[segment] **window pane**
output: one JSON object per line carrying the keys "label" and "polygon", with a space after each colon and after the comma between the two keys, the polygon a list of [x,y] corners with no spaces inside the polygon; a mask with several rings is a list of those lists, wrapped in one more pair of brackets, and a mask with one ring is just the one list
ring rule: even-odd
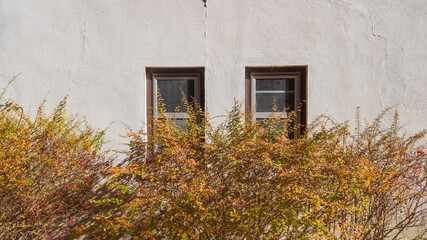
{"label": "window pane", "polygon": [[281,79],[257,79],[256,82],[256,90],[259,91],[263,91],[280,90],[284,90],[293,91],[295,87],[294,79],[292,78],[286,78]]}
{"label": "window pane", "polygon": [[182,129],[184,127],[187,120],[185,119],[172,119],[172,120],[178,127]]}
{"label": "window pane", "polygon": [[273,104],[274,105],[278,108],[278,111],[282,111],[286,108],[289,108],[289,110],[294,110],[294,93],[256,93],[257,112],[271,112],[273,108]]}
{"label": "window pane", "polygon": [[164,103],[166,107],[166,112],[173,112],[179,107],[179,112],[185,112],[185,110],[182,106],[182,91],[183,91],[189,102],[191,99],[194,95],[194,80],[157,80],[157,86],[161,94]]}

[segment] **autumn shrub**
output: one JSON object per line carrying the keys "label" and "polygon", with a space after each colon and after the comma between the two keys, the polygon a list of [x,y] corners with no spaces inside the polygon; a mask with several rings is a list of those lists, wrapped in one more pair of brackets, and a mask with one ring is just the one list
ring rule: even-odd
{"label": "autumn shrub", "polygon": [[54,239],[69,238],[73,228],[80,225],[86,219],[92,219],[92,210],[89,202],[94,196],[94,189],[102,175],[102,170],[108,166],[108,162],[101,153],[103,132],[94,130],[87,126],[84,121],[67,115],[64,109],[65,105],[65,99],[58,106],[51,115],[46,115],[41,104],[36,117],[31,117],[24,113],[19,105],[11,101],[0,102],[0,239]]}
{"label": "autumn shrub", "polygon": [[397,113],[391,125],[383,124],[383,119],[391,110],[386,111],[371,123],[362,127],[358,118],[356,130],[351,131],[348,123],[338,124],[330,118],[323,116],[314,121],[304,134],[295,139],[288,139],[293,117],[291,113],[287,119],[277,119],[273,116],[261,122],[253,121],[251,115],[242,113],[237,104],[229,114],[227,120],[218,126],[212,126],[206,113],[187,104],[190,117],[183,128],[178,126],[160,110],[157,118],[153,117],[151,126],[138,132],[129,131],[127,136],[130,141],[127,161],[123,165],[109,169],[109,186],[116,194],[96,200],[97,205],[111,209],[98,215],[92,224],[79,227],[76,231],[92,239],[248,239],[377,239],[396,238],[409,229],[416,228],[418,236],[425,236],[426,226],[427,159],[424,145],[420,143],[424,132],[406,138],[400,131]]}

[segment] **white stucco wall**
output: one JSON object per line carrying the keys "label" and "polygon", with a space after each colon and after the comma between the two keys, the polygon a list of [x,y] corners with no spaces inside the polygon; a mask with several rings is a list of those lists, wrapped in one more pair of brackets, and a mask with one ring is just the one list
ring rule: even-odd
{"label": "white stucco wall", "polygon": [[85,115],[88,121],[97,127],[104,128],[114,121],[109,132],[109,139],[117,139],[118,135],[127,132],[122,122],[135,129],[139,128],[145,120],[145,67],[205,66],[206,104],[213,116],[222,114],[233,105],[233,98],[244,99],[244,76],[245,66],[267,66],[308,65],[308,121],[314,119],[317,115],[325,113],[341,121],[354,118],[356,106],[360,106],[364,118],[371,119],[387,106],[398,104],[403,123],[410,133],[427,128],[427,0],[208,0],[208,7],[204,8],[201,0],[0,0],[0,86],[3,87],[12,76],[22,73],[6,93],[32,112],[47,95],[48,107],[57,104],[65,95],[69,95],[69,112]]}

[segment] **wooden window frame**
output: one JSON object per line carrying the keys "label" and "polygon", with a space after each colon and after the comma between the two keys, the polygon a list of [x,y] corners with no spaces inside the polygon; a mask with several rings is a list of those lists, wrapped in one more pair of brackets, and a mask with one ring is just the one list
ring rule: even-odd
{"label": "wooden window frame", "polygon": [[[162,73],[164,74],[153,74],[153,115],[157,117],[157,104],[158,92],[157,83],[158,81],[167,80],[193,80],[194,82],[194,98],[196,101],[200,101],[200,96],[201,92],[200,85],[200,74],[166,74]],[[182,119],[188,118],[188,113],[182,112],[183,113],[177,112],[167,112],[165,113],[169,118],[173,118]]]}
{"label": "wooden window frame", "polygon": [[[256,80],[266,78],[295,78],[294,103],[295,108],[298,109],[296,119],[295,121],[301,126],[298,132],[294,132],[297,137],[305,131],[307,122],[307,74],[308,66],[273,66],[271,67],[245,67],[245,111],[248,112],[255,109],[256,90],[255,88]],[[258,113],[254,112],[253,115],[254,120],[257,118],[265,118],[273,112],[263,113]]]}
{"label": "wooden window frame", "polygon": [[[194,85],[194,93],[196,101],[198,101],[203,110],[204,108],[204,67],[146,67],[146,89],[147,123],[150,128],[151,124],[151,117],[152,115],[156,116],[157,102],[157,80],[180,78],[179,79],[187,78],[193,80],[195,80]],[[185,113],[174,113],[169,117],[185,118]]]}

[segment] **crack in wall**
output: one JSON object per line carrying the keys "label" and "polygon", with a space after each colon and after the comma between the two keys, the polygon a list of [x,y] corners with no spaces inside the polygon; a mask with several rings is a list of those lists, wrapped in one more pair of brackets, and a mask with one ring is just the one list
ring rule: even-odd
{"label": "crack in wall", "polygon": [[[370,27],[372,36],[376,38],[382,39],[385,43],[385,57],[382,61],[381,66],[382,64],[382,73],[385,74],[388,68],[389,46],[389,42],[387,36],[384,35],[377,32],[376,29],[378,25],[385,22],[385,21],[391,14],[395,8],[399,1],[400,0],[395,0],[391,6],[388,10],[385,15],[377,17],[378,20],[375,23],[375,15],[371,8],[364,6],[367,10],[370,17],[371,23]],[[389,104],[387,100],[387,93],[391,91],[389,88],[391,79],[384,74],[383,77],[378,80],[378,88],[380,92],[379,97],[379,105],[383,108],[388,106]]]}
{"label": "crack in wall", "polygon": [[371,32],[373,36],[378,38],[386,40],[385,41],[385,60],[389,59],[388,58],[388,41],[387,37],[375,33],[375,27],[373,23],[373,21],[371,27]]}
{"label": "crack in wall", "polygon": [[381,107],[386,107],[388,104],[387,97],[387,92],[391,91],[389,86],[394,85],[390,83],[391,79],[385,75],[389,69],[388,70],[389,60],[389,40],[386,29],[382,32],[380,27],[391,15],[398,4],[400,0],[394,0],[393,2],[390,0],[379,1],[365,0],[354,1],[348,0],[328,0],[329,3],[343,6],[352,10],[356,10],[360,12],[363,16],[367,17],[368,23],[368,30],[370,35],[374,37],[374,39],[381,39],[377,46],[382,49],[383,48],[384,53],[379,56],[379,60],[382,70],[383,75],[378,79],[377,84],[378,90],[380,91],[378,95],[379,97],[378,102]]}
{"label": "crack in wall", "polygon": [[381,18],[374,24],[374,14],[369,8],[365,6],[369,13],[371,20],[371,32],[373,36],[385,40],[385,60],[389,59],[388,58],[388,40],[386,36],[380,34],[375,32],[375,28],[376,28],[378,24],[382,23],[389,17],[396,6],[399,0],[395,0],[385,16]]}
{"label": "crack in wall", "polygon": [[86,22],[84,22],[82,26],[81,35],[81,43],[80,58],[81,62],[84,62],[85,60],[86,41]]}
{"label": "crack in wall", "polygon": [[[205,54],[205,61],[207,61],[208,52],[207,41],[207,22],[208,14],[206,4],[205,7],[203,9],[203,46]],[[205,64],[206,66],[206,63]]]}
{"label": "crack in wall", "polygon": [[394,1],[391,6],[388,10],[386,14],[376,22],[375,23],[374,17],[375,19],[375,15],[369,6],[366,6],[363,1],[358,2],[361,4],[356,4],[356,2],[345,0],[327,0],[332,4],[336,4],[344,6],[353,10],[357,10],[364,14],[370,15],[369,16],[371,20],[371,25],[370,27],[372,36],[382,39],[385,41],[385,60],[389,59],[388,58],[388,38],[382,34],[377,33],[375,30],[377,26],[378,25],[384,22],[391,14],[395,8],[399,1],[400,0],[394,0]]}

